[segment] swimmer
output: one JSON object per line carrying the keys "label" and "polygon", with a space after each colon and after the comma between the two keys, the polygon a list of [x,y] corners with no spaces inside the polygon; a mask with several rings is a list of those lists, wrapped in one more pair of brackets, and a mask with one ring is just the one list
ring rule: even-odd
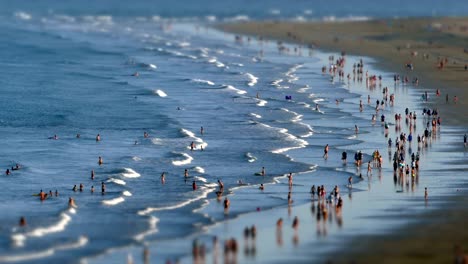
{"label": "swimmer", "polygon": [[80,187],[79,188],[80,192],[82,192],[84,187],[84,185],[80,183]]}
{"label": "swimmer", "polygon": [[132,74],[132,76],[137,77],[140,75],[138,74],[140,73],[136,72]]}
{"label": "swimmer", "polygon": [[144,134],[144,138],[148,138],[149,136],[149,135],[145,130]]}
{"label": "swimmer", "polygon": [[105,194],[106,188],[105,184],[103,181],[101,184],[101,188],[102,194]]}
{"label": "swimmer", "polygon": [[75,184],[74,187],[72,189],[75,193],[77,190],[77,186]]}
{"label": "swimmer", "polygon": [[259,189],[263,191],[264,189],[264,185],[262,184],[261,183]]}
{"label": "swimmer", "polygon": [[100,134],[97,134],[96,138],[96,142],[101,141],[101,137]]}
{"label": "swimmer", "polygon": [[195,143],[192,141],[190,145],[191,150],[192,152],[195,148]]}
{"label": "swimmer", "polygon": [[222,183],[223,182],[218,179],[218,184],[221,191],[224,187],[224,184]]}
{"label": "swimmer", "polygon": [[48,196],[50,197],[53,197],[53,193],[50,189],[49,194]]}
{"label": "swimmer", "polygon": [[69,207],[77,208],[75,207],[77,207],[75,203],[75,200],[71,197],[69,197],[69,202],[68,203]]}
{"label": "swimmer", "polygon": [[224,201],[224,209],[228,209],[230,206],[230,202],[228,198],[226,197]]}
{"label": "swimmer", "polygon": [[80,134],[78,133],[76,136],[76,138],[80,138]]}
{"label": "swimmer", "polygon": [[98,164],[101,165],[103,164],[103,160],[101,156],[99,156],[98,160]]}
{"label": "swimmer", "polygon": [[59,195],[58,190],[55,191],[55,196],[58,197]]}
{"label": "swimmer", "polygon": [[6,175],[10,175],[11,174],[10,169],[7,169],[5,173]]}
{"label": "swimmer", "polygon": [[163,184],[165,184],[165,172],[163,172],[160,177],[162,185]]}
{"label": "swimmer", "polygon": [[202,125],[200,131],[201,135],[205,134],[204,133],[204,129]]}
{"label": "swimmer", "polygon": [[327,144],[324,148],[324,153],[323,158],[327,159],[328,157],[329,145]]}
{"label": "swimmer", "polygon": [[12,167],[12,170],[19,170],[20,169],[20,165],[18,164],[16,164],[15,167]]}
{"label": "swimmer", "polygon": [[197,186],[195,181],[192,182],[192,187],[194,191],[197,190]]}
{"label": "swimmer", "polygon": [[266,175],[265,168],[266,167],[262,167],[261,174],[261,176],[265,176]]}
{"label": "swimmer", "polygon": [[20,219],[19,224],[19,226],[23,227],[27,225],[26,222],[25,216],[24,218],[23,215]]}
{"label": "swimmer", "polygon": [[93,181],[95,177],[95,173],[93,169],[91,172],[91,178]]}
{"label": "swimmer", "polygon": [[359,130],[358,126],[356,124],[355,126],[355,133],[358,134]]}
{"label": "swimmer", "polygon": [[346,164],[347,160],[347,152],[345,151],[343,152],[342,153],[342,158],[341,158],[343,162],[343,164]]}
{"label": "swimmer", "polygon": [[464,146],[466,149],[467,143],[467,136],[465,133],[464,138]]}
{"label": "swimmer", "polygon": [[186,178],[189,177],[188,169],[185,169],[184,174],[185,179]]}
{"label": "swimmer", "polygon": [[424,196],[426,201],[428,198],[428,192],[427,187],[425,187],[425,191]]}
{"label": "swimmer", "polygon": [[45,193],[41,190],[39,194],[40,200],[42,201],[46,199],[47,198],[47,194]]}
{"label": "swimmer", "polygon": [[95,190],[93,185],[91,188],[91,193],[94,193]]}

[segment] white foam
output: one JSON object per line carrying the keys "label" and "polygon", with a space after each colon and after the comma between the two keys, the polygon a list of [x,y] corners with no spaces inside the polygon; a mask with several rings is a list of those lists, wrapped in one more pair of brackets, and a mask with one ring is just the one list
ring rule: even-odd
{"label": "white foam", "polygon": [[17,18],[24,20],[29,20],[33,17],[31,15],[27,13],[22,11],[17,11],[19,12],[15,12],[14,15]]}
{"label": "white foam", "polygon": [[113,199],[107,200],[103,200],[102,203],[106,205],[116,205],[125,201],[126,200],[122,197],[118,197]]}
{"label": "white foam", "polygon": [[205,173],[205,172],[204,168],[200,167],[201,166],[197,166],[193,168],[196,172],[201,173]]}
{"label": "white foam", "polygon": [[119,185],[126,185],[126,182],[124,180],[113,178],[111,178],[107,180],[107,182],[111,182],[115,183]]}
{"label": "white foam", "polygon": [[157,66],[153,64],[148,64],[148,67],[152,69],[157,69]]}
{"label": "white foam", "polygon": [[80,236],[76,242],[68,243],[68,244],[66,243],[55,247],[54,249],[57,250],[67,250],[79,248],[85,246],[88,242],[89,241],[87,237],[83,236]]}
{"label": "white foam", "polygon": [[42,237],[46,235],[51,233],[55,233],[63,231],[68,224],[72,219],[69,215],[65,213],[61,213],[60,216],[60,220],[55,224],[48,227],[40,227],[35,229],[30,232],[27,233],[26,236],[38,237]]}
{"label": "white foam", "polygon": [[186,158],[182,160],[173,160],[172,163],[173,165],[178,166],[186,165],[191,163],[193,159],[191,156],[185,153],[181,153],[179,154]]}
{"label": "white foam", "polygon": [[162,207],[155,208],[151,207],[149,207],[144,210],[139,211],[138,214],[141,215],[147,215],[153,212],[160,211],[168,210],[172,210],[186,206],[192,203],[193,202],[203,199],[207,197],[208,193],[215,189],[216,188],[206,188],[202,186],[197,191],[201,194],[200,195],[196,197],[174,205]]}
{"label": "white foam", "polygon": [[222,85],[222,88],[229,90],[235,91],[238,94],[243,95],[241,94],[246,94],[247,92],[247,91],[235,88],[234,86],[230,85]]}
{"label": "white foam", "polygon": [[262,116],[254,113],[250,113],[250,115],[256,118],[262,118]]}
{"label": "white foam", "polygon": [[266,105],[268,102],[266,100],[258,99],[257,98],[258,104],[257,102],[257,106],[262,106],[262,107]]}
{"label": "white foam", "polygon": [[247,153],[246,154],[247,159],[248,157],[248,162],[251,163],[256,161],[258,159],[249,152]]}
{"label": "white foam", "polygon": [[148,220],[149,227],[147,231],[141,233],[134,236],[133,239],[139,242],[142,241],[145,237],[158,232],[157,225],[157,224],[159,221],[159,219],[153,216],[150,216]]}
{"label": "white foam", "polygon": [[246,73],[245,75],[249,78],[250,81],[246,84],[249,86],[253,86],[257,83],[258,79],[259,78],[250,73]]}
{"label": "white foam", "polygon": [[155,92],[154,90],[155,94],[156,94],[160,97],[167,97],[167,95],[163,90],[157,89]]}
{"label": "white foam", "polygon": [[305,87],[298,89],[299,94],[300,93],[304,93],[311,88],[307,85]]}
{"label": "white foam", "polygon": [[283,82],[283,79],[279,79],[274,81],[270,84],[274,86],[279,86],[280,83]]}
{"label": "white foam", "polygon": [[141,161],[141,158],[137,156],[135,156],[131,158],[133,159],[131,160],[137,161]]}
{"label": "white foam", "polygon": [[192,79],[191,81],[195,83],[200,83],[207,84],[212,86],[215,85],[212,81],[200,79]]}
{"label": "white foam", "polygon": [[124,171],[126,172],[121,173],[122,176],[128,178],[136,178],[141,176],[141,175],[132,169],[130,168],[124,168]]}
{"label": "white foam", "polygon": [[207,179],[199,176],[195,176],[194,179],[201,182],[206,183],[207,183]]}
{"label": "white foam", "polygon": [[128,191],[124,191],[122,194],[125,196],[129,197],[132,196],[132,193]]}

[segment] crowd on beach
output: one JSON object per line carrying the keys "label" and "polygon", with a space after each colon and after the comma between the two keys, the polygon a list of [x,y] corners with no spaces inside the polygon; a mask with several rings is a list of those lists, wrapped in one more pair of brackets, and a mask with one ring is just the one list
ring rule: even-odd
{"label": "crowd on beach", "polygon": [[[420,151],[428,147],[439,132],[442,121],[440,116],[439,109],[423,109],[421,115],[426,124],[423,131],[417,129],[416,122],[418,118],[416,111],[408,106],[403,113],[394,113],[394,124],[396,137],[393,141],[389,135],[390,119],[385,114],[386,109],[393,106],[398,100],[388,87],[382,87],[382,76],[370,75],[365,68],[363,60],[353,63],[352,72],[347,74],[344,70],[346,63],[346,55],[343,51],[336,61],[333,55],[329,57],[329,66],[322,66],[322,74],[330,76],[332,82],[336,78],[345,83],[345,75],[348,81],[365,82],[366,87],[370,90],[381,88],[382,92],[382,98],[377,99],[374,107],[365,108],[362,99],[359,103],[359,112],[363,112],[367,109],[373,109],[370,122],[374,125],[378,125],[377,117],[380,117],[380,122],[387,142],[388,151],[392,161],[394,182],[396,186],[400,186],[403,193],[405,185],[407,191],[414,190],[419,181],[420,159]],[[339,186],[335,185],[328,194],[325,186],[313,184],[310,189],[311,209],[318,223],[322,222],[324,226],[316,228],[318,234],[326,235],[326,223],[329,217],[333,214],[339,226],[342,224],[342,210],[344,203]],[[371,176],[374,170],[382,171],[383,158],[380,150],[376,149],[370,155],[372,159],[365,161],[362,151],[354,152],[354,164],[356,168],[356,175],[348,178],[347,183],[348,193],[352,192],[354,177],[358,181],[363,180],[361,165],[366,164],[366,176]],[[256,252],[256,242],[257,232],[256,225],[244,228],[244,254],[254,256]],[[224,257],[225,263],[236,263],[239,246],[236,238],[231,238],[224,241]],[[206,245],[195,240],[192,247],[192,255],[195,263],[205,263]],[[224,190],[224,183],[218,179],[218,189],[216,193],[218,201],[222,202],[225,214],[229,213],[231,202]],[[287,205],[289,210],[294,203],[293,197],[293,185],[294,173],[289,173],[286,177],[288,181]],[[341,159],[344,166],[348,164],[346,151],[334,153],[328,144],[324,147],[323,159],[328,159],[329,155],[341,155]],[[282,237],[283,219],[279,218],[276,222],[276,241],[279,247],[284,243]],[[45,192],[41,190],[37,195],[40,201],[45,201],[50,198],[59,196],[59,190]],[[301,54],[302,47],[295,47],[293,51],[286,47],[282,42],[278,42],[278,52],[283,53]],[[218,237],[213,237],[211,251],[215,260],[219,257],[219,245]],[[295,233],[294,244],[298,241],[298,230],[300,219],[295,215],[291,227]],[[393,80],[396,86],[400,84],[401,78],[404,85],[409,83],[409,76],[402,78],[396,73]],[[71,192],[84,192],[85,186],[81,183],[72,187]],[[21,165],[17,164],[4,172],[8,176],[14,171],[22,169]],[[76,200],[70,196],[68,200],[68,207],[77,208]],[[421,197],[427,201],[429,199],[428,188],[425,187]],[[26,226],[26,217],[21,215],[19,223],[22,228]],[[106,183],[101,180],[101,195],[106,193]],[[263,166],[258,176],[268,177],[266,170]],[[167,174],[163,172],[160,177],[161,184],[165,184]],[[145,263],[149,261],[149,252],[145,247],[144,254]],[[421,97],[423,101],[428,101],[429,93],[425,92]],[[192,151],[198,147],[192,141],[188,146]],[[194,179],[192,183],[192,190],[197,192],[197,183]],[[104,162],[102,157],[98,157],[98,165],[103,166]],[[95,180],[95,171],[91,170],[90,180]],[[266,188],[264,184],[260,184],[258,189],[263,192]],[[420,80],[414,77],[412,83],[417,86]],[[465,149],[467,145],[467,136],[466,133],[463,137]],[[371,96],[367,95],[367,104],[371,107]],[[96,142],[101,142],[101,134],[96,134]],[[413,64],[403,65],[408,70],[412,70]],[[188,169],[184,170],[184,178],[187,179],[189,175]],[[59,136],[55,135],[48,139],[59,140]],[[236,35],[236,42],[242,41],[242,37]],[[441,92],[438,88],[434,96],[440,96]],[[458,99],[455,95],[452,103],[457,104]],[[359,128],[355,126],[354,133],[359,134]],[[91,194],[95,192],[94,184],[90,189]],[[447,94],[445,103],[449,103],[449,95]],[[144,131],[144,137],[149,138],[148,133]],[[417,150],[413,151],[412,144],[416,145]],[[203,126],[199,134],[204,135]],[[401,125],[403,116],[405,125]],[[76,138],[80,139],[80,134],[76,134]],[[341,101],[336,98],[336,105]],[[138,73],[132,75],[138,78]],[[443,67],[443,63],[438,67]]]}

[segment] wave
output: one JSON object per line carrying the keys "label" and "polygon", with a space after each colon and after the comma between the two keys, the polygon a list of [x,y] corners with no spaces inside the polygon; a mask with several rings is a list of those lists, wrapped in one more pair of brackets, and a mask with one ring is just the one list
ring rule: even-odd
{"label": "wave", "polygon": [[256,118],[262,118],[262,116],[254,113],[250,113],[250,115]]}
{"label": "wave", "polygon": [[193,159],[194,158],[189,155],[185,153],[177,153],[180,155],[186,158],[182,160],[173,160],[172,163],[173,165],[178,166],[186,165],[191,163]]}
{"label": "wave", "polygon": [[160,97],[164,97],[162,98],[167,97],[167,94],[162,90],[158,89],[153,92],[159,96]]}
{"label": "wave", "polygon": [[14,15],[15,17],[20,19],[23,20],[30,20],[32,17],[33,16],[28,13],[21,11],[17,11],[19,12],[15,12]]}
{"label": "wave", "polygon": [[124,191],[122,194],[125,196],[129,197],[132,196],[132,193],[128,191]]}
{"label": "wave", "polygon": [[219,61],[214,57],[209,59],[208,58],[208,63],[214,64],[217,66],[215,67],[221,68],[228,67],[225,64]]}
{"label": "wave", "polygon": [[216,84],[212,82],[212,81],[200,79],[192,79],[189,81],[196,83],[200,83],[207,84],[212,86]]}
{"label": "wave", "polygon": [[296,112],[285,108],[281,108],[281,110],[292,114],[295,116],[291,119],[291,122],[298,122],[302,120],[303,115],[300,114]]}
{"label": "wave", "polygon": [[204,168],[200,167],[201,166],[197,166],[193,168],[193,170],[199,173],[205,173],[205,172]]}
{"label": "wave", "polygon": [[139,242],[141,241],[147,236],[154,234],[158,232],[157,225],[157,224],[159,221],[159,219],[153,216],[150,216],[148,220],[148,223],[149,227],[147,231],[141,233],[136,235],[132,238],[135,238],[133,239]]}
{"label": "wave", "polygon": [[141,176],[141,175],[132,169],[130,168],[123,168],[124,172],[120,174],[124,177],[129,178],[136,178]]}
{"label": "wave", "polygon": [[309,85],[305,85],[307,86],[301,88],[296,91],[300,93],[305,93],[306,91],[310,89]]}
{"label": "wave", "polygon": [[248,162],[251,163],[256,161],[257,159],[257,157],[253,156],[253,153],[252,155],[249,151],[245,156],[248,158]]}
{"label": "wave", "polygon": [[265,106],[268,102],[268,101],[260,99],[255,99],[259,102],[257,102],[257,106],[261,106],[261,107]]}
{"label": "wave", "polygon": [[259,78],[250,73],[246,73],[245,75],[249,78],[250,81],[246,84],[249,86],[253,86],[257,83],[258,79]]}
{"label": "wave", "polygon": [[145,68],[151,69],[155,70],[153,69],[157,69],[157,66],[155,64],[147,63],[141,63],[140,65]]}
{"label": "wave", "polygon": [[283,79],[279,79],[274,81],[270,84],[273,86],[279,86],[280,83],[283,82]]}
{"label": "wave", "polygon": [[141,161],[141,158],[137,156],[135,156],[131,158],[133,159],[131,160],[137,161]]}
{"label": "wave", "polygon": [[177,209],[188,205],[196,201],[206,198],[211,191],[215,190],[215,188],[207,188],[202,186],[202,187],[198,188],[201,193],[200,195],[196,197],[171,206],[159,207],[157,208],[149,207],[143,210],[138,211],[139,216],[140,215],[147,215],[153,212],[160,211]]}
{"label": "wave", "polygon": [[247,92],[247,91],[235,88],[234,86],[230,85],[222,85],[221,88],[223,88],[227,90],[231,90],[236,92],[238,94],[243,95],[241,94],[246,94]]}
{"label": "wave", "polygon": [[[16,233],[11,236],[12,242],[13,240],[14,245],[19,246],[24,246],[24,243],[28,236],[29,237],[42,237],[49,234],[54,233],[56,233],[64,231],[69,222],[72,220],[71,216],[65,212],[60,213],[60,220],[56,223],[53,225],[46,227],[39,227],[29,232],[25,233]],[[75,209],[71,208],[70,209],[66,210],[71,213],[76,213]]]}
{"label": "wave", "polygon": [[42,251],[31,253],[21,253],[20,255],[0,256],[0,262],[18,262],[31,261],[31,260],[44,258],[53,255],[56,251],[74,249],[79,248],[84,246],[89,242],[88,238],[84,236],[80,236],[76,242],[67,243],[56,246]]}
{"label": "wave", "polygon": [[107,200],[103,200],[102,203],[106,205],[116,205],[125,201],[126,200],[122,197],[118,197],[116,198]]}
{"label": "wave", "polygon": [[126,182],[124,180],[113,178],[111,178],[107,180],[107,182],[111,182],[119,185],[126,185]]}
{"label": "wave", "polygon": [[297,145],[295,146],[282,148],[270,151],[272,153],[278,154],[286,152],[293,149],[298,149],[303,148],[310,144],[308,144],[308,142],[293,135],[289,133],[288,134],[288,129],[284,128],[281,128],[273,127],[269,125],[261,123],[257,123],[260,125],[269,129],[272,129],[278,131],[278,133],[283,134],[286,138],[286,140],[291,141],[292,141]]}
{"label": "wave", "polygon": [[[195,144],[195,149],[201,149],[203,146],[203,150],[204,149],[209,145],[200,138],[196,137],[194,133],[186,129],[182,128],[180,131],[182,134],[192,139],[193,139],[193,141],[198,143],[199,144]],[[187,146],[187,149],[191,149],[191,147],[189,146]]]}

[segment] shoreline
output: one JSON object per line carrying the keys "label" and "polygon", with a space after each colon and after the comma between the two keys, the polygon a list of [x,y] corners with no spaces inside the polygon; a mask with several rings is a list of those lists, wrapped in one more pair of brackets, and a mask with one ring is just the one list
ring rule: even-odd
{"label": "shoreline", "polygon": [[[340,29],[342,22],[327,23],[256,22],[225,24],[219,25],[218,29],[232,33],[279,40],[303,45],[312,44],[323,51],[339,52],[345,50],[348,55],[362,55],[377,59],[377,63],[373,66],[390,72],[394,72],[417,76],[422,80],[416,91],[423,93],[426,89],[434,91],[443,83],[451,83],[450,87],[441,88],[441,97],[431,96],[434,92],[430,93],[428,104],[433,108],[441,109],[441,114],[443,118],[443,125],[448,124],[457,128],[466,129],[467,118],[461,109],[466,109],[467,103],[459,98],[467,98],[468,72],[459,71],[463,62],[468,64],[468,53],[461,54],[460,58],[452,59],[458,64],[446,66],[443,70],[439,70],[430,60],[434,51],[428,52],[430,59],[410,56],[411,48],[407,48],[403,50],[405,54],[391,46],[402,41],[413,44],[419,41],[414,39],[394,40],[389,44],[382,41],[366,39],[363,35],[359,40],[359,44],[366,43],[361,47],[351,40],[345,41],[321,40],[313,39],[319,35],[333,34],[333,29],[341,33],[347,29],[353,28],[349,34],[354,34],[359,27],[373,27],[372,23],[383,23],[380,21],[351,22]],[[468,201],[463,195],[466,191],[444,200],[444,204],[434,209],[416,216],[418,222],[404,224],[389,235],[356,235],[351,241],[339,258],[326,253],[323,257],[332,263],[347,263],[351,260],[361,263],[374,263],[378,261],[386,263],[434,263],[445,262],[454,258],[454,245],[466,246],[460,251],[467,255],[468,234],[465,230],[463,220],[468,214],[468,210],[463,207]],[[453,22],[452,19],[443,18],[439,19],[416,19],[390,20],[392,25],[409,26],[402,24],[418,21],[417,25],[432,23],[443,20]],[[414,60],[415,70],[409,73],[404,71],[403,62],[409,59]],[[457,106],[453,106],[453,98],[449,96],[449,104],[445,103],[445,93],[458,95],[459,100]],[[429,220],[433,221],[429,225],[432,230],[441,230],[442,234],[430,231],[421,223]],[[462,147],[451,146],[451,152],[463,152]],[[441,35],[447,35],[447,32],[438,32],[438,37],[444,40]],[[381,37],[383,41],[389,34],[382,34],[374,38]],[[356,242],[361,243],[360,247],[351,249]],[[468,19],[456,18],[455,21],[462,21],[466,23]],[[368,245],[376,249],[369,252]],[[456,38],[452,35],[444,38]],[[318,31],[310,33],[313,28]],[[463,133],[460,137],[461,144]],[[467,187],[465,183],[462,189]],[[319,27],[323,25],[326,29]],[[444,70],[444,74],[439,73]]]}

